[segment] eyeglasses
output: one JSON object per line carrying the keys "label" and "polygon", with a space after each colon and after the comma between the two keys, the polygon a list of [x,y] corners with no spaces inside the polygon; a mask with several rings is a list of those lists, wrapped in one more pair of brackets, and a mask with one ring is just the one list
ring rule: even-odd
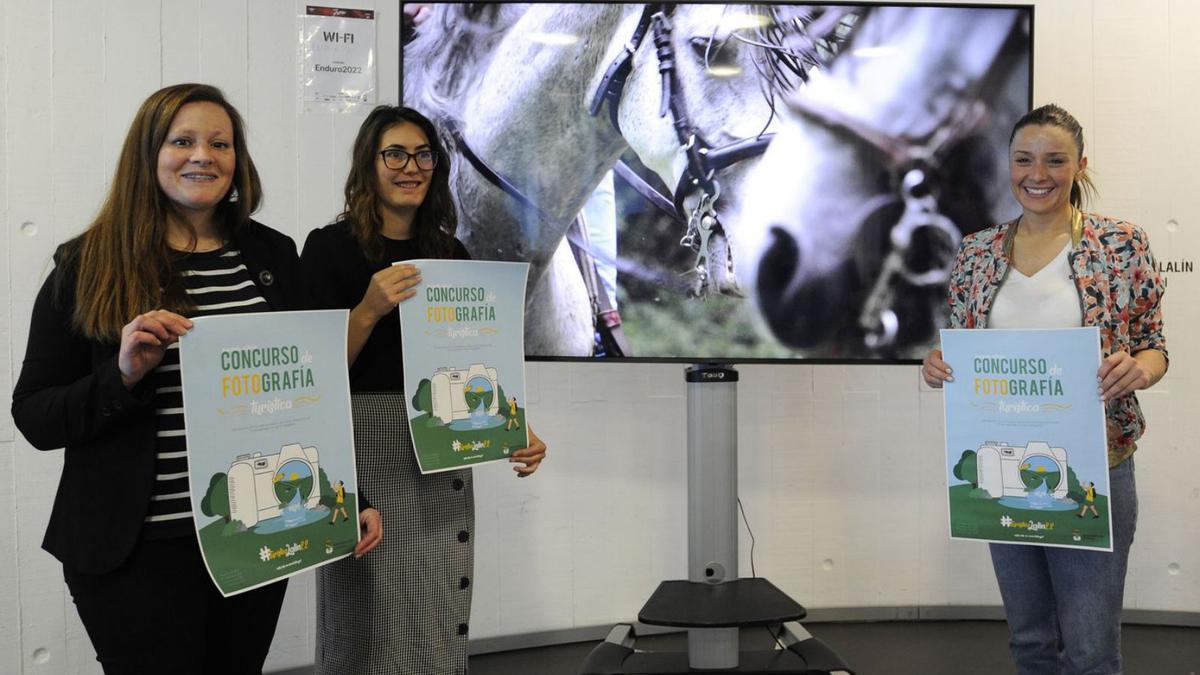
{"label": "eyeglasses", "polygon": [[421,170],[428,171],[434,169],[438,160],[438,154],[432,150],[420,150],[415,153],[409,153],[403,150],[395,148],[389,148],[380,152],[386,167],[392,170],[402,170],[408,165],[410,160],[415,160],[417,167]]}

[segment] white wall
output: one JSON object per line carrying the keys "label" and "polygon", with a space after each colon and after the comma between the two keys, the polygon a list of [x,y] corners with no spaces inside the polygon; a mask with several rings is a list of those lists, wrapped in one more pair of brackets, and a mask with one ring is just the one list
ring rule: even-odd
{"label": "white wall", "polygon": [[[55,246],[81,230],[101,201],[123,134],[137,105],[155,88],[179,81],[206,80],[223,88],[245,116],[267,197],[260,219],[302,242],[305,233],[336,215],[349,146],[362,115],[302,114],[296,110],[296,0],[3,0],[0,11],[0,403],[6,409],[24,349],[31,304]],[[740,368],[740,491],[757,539],[755,568],[810,608],[996,605],[999,600],[984,546],[946,541],[941,396],[918,385],[917,367],[797,366]],[[536,479],[517,481],[496,466],[477,470],[477,565],[472,635],[476,639],[631,620],[660,579],[685,576],[685,405],[681,366],[664,365],[529,364],[531,415],[552,453]],[[1199,251],[1193,214],[1200,135],[1194,112],[1200,103],[1200,3],[1184,0],[1043,0],[1036,3],[1035,102],[1059,101],[1081,118],[1102,196],[1097,208],[1145,225],[1160,260],[1196,260]],[[1200,605],[1200,455],[1189,441],[1200,435],[1196,406],[1198,306],[1195,274],[1171,274],[1166,310],[1173,365],[1168,377],[1142,399],[1151,425],[1137,458],[1142,513],[1128,581],[1128,608],[1194,612]],[[0,426],[0,673],[100,673],[55,561],[39,547],[61,466],[61,452],[34,452],[3,413]],[[312,663],[312,576],[292,582],[268,668]],[[399,7],[390,0],[378,0],[380,100],[396,100]],[[743,529],[742,573],[749,572],[749,541]]]}

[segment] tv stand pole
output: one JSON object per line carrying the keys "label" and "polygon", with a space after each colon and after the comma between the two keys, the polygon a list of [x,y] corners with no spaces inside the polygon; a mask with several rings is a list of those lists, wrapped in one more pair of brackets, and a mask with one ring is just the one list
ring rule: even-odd
{"label": "tv stand pole", "polygon": [[[618,624],[586,659],[579,675],[671,675],[689,673],[719,673],[801,675],[854,674],[831,649],[799,627],[786,625],[804,618],[806,610],[764,578],[739,579],[737,535],[737,370],[730,365],[699,364],[686,368],[688,427],[688,580],[663,581],[638,614],[641,623],[687,628],[687,652],[651,652],[635,650],[636,635],[631,624]],[[765,626],[775,634],[782,649],[741,650],[738,630],[744,626]]]}
{"label": "tv stand pole", "polygon": [[[695,584],[717,584],[738,578],[737,509],[737,394],[738,373],[733,367],[696,365],[684,371],[687,385],[688,565],[688,582]],[[737,627],[697,628],[688,630],[688,657],[690,668],[697,669],[736,668],[738,664],[739,642]]]}

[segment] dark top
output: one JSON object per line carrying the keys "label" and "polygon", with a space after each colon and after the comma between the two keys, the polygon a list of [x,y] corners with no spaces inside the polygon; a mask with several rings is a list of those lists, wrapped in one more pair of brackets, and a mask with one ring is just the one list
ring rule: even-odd
{"label": "dark top", "polygon": [[[35,448],[46,450],[65,447],[63,470],[42,546],[70,569],[83,574],[98,574],[114,570],[125,561],[141,534],[149,508],[155,475],[156,452],[154,393],[148,376],[128,391],[122,383],[117,365],[118,342],[89,340],[74,328],[71,319],[75,302],[75,264],[68,253],[71,243],[61,246],[55,254],[56,265],[35,299],[23,367],[13,393],[12,414],[18,429]],[[305,309],[295,244],[289,237],[251,220],[236,229],[231,244],[239,249],[252,281],[273,310]],[[58,277],[66,275],[59,294],[54,293]]]}
{"label": "dark top", "polygon": [[[414,240],[396,240],[384,238],[384,259],[374,264],[368,260],[345,222],[337,222],[310,232],[301,255],[301,263],[312,301],[317,309],[352,309],[360,303],[374,273],[386,268],[393,263],[422,257]],[[399,309],[394,309],[389,316],[380,319],[350,369],[351,392],[376,391],[402,391],[404,387]],[[469,260],[470,256],[461,242],[455,240],[456,247],[452,259]]]}

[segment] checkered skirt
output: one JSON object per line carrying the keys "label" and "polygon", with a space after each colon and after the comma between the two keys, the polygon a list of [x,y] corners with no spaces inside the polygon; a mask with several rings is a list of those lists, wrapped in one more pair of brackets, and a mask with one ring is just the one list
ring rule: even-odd
{"label": "checkered skirt", "polygon": [[462,675],[467,671],[467,629],[472,591],[474,518],[472,477],[470,469],[421,475],[413,452],[403,394],[398,392],[354,393],[352,404],[359,489],[382,514],[384,539],[377,549],[360,559],[347,558],[318,569],[317,598],[318,629],[315,673],[319,675]]}

